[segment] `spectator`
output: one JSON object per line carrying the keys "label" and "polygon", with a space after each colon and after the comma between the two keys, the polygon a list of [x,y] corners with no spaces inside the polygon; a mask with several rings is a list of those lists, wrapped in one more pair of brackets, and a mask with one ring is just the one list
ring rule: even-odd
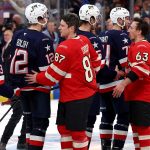
{"label": "spectator", "polygon": [[56,26],[55,28],[56,25],[54,21],[48,21],[47,26],[47,28],[42,32],[49,37],[53,42],[54,50],[55,50],[59,42],[59,36],[57,32],[56,31]]}
{"label": "spectator", "polygon": [[146,17],[144,16],[149,16],[150,18],[150,7],[149,0],[144,0],[143,5],[143,7],[141,11],[141,16]]}
{"label": "spectator", "polygon": [[70,3],[71,7],[70,12],[77,14],[78,14],[79,10],[81,6],[81,1],[79,0],[72,0],[70,1],[71,5]]}
{"label": "spectator", "polygon": [[101,6],[102,0],[96,0],[95,5],[100,11],[102,7],[102,4]]}
{"label": "spectator", "polygon": [[19,14],[24,16],[25,7],[24,2],[23,0],[20,1],[19,4],[13,0],[5,0],[3,1],[8,1],[12,6]]}
{"label": "spectator", "polygon": [[113,28],[113,24],[110,18],[108,20],[107,18],[106,25],[106,30],[111,30]]}
{"label": "spectator", "polygon": [[25,23],[24,25],[22,17],[18,14],[14,14],[12,18],[12,20],[14,31],[15,31],[25,28]]}

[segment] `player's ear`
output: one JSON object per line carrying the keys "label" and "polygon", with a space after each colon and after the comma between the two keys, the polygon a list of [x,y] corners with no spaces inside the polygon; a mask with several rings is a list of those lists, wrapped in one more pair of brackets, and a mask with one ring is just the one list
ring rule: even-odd
{"label": "player's ear", "polygon": [[142,33],[142,31],[140,30],[136,30],[138,35],[141,35]]}
{"label": "player's ear", "polygon": [[75,32],[75,27],[73,26],[71,26],[69,27],[72,32]]}

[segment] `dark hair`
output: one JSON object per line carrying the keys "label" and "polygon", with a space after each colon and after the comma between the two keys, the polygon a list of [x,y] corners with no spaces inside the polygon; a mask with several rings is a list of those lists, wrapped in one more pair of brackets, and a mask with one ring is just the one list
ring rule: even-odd
{"label": "dark hair", "polygon": [[79,18],[76,14],[72,13],[71,13],[64,15],[62,18],[62,20],[64,20],[68,26],[69,27],[74,26],[75,30],[75,32],[76,32],[79,26]]}
{"label": "dark hair", "polygon": [[149,32],[149,27],[148,23],[139,18],[134,18],[134,21],[137,22],[137,27],[136,28],[137,30],[141,30],[141,34],[145,37]]}
{"label": "dark hair", "polygon": [[89,21],[81,20],[80,19],[79,24],[80,26],[84,24],[87,24],[88,22]]}
{"label": "dark hair", "polygon": [[6,28],[3,30],[3,34],[5,31],[9,31],[13,32],[11,28]]}

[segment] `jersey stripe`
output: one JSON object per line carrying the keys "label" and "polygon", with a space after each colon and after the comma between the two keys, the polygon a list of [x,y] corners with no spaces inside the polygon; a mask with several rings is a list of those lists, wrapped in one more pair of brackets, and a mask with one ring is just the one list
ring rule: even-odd
{"label": "jersey stripe", "polygon": [[62,76],[65,76],[67,73],[64,71],[63,71],[53,64],[51,64],[50,67],[58,74]]}
{"label": "jersey stripe", "polygon": [[60,82],[53,77],[47,72],[45,72],[45,77],[51,81],[55,83],[56,83]]}

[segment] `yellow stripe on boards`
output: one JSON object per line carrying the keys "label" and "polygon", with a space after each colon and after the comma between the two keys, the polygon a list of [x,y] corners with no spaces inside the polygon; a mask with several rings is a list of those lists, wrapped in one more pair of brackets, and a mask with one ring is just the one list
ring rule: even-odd
{"label": "yellow stripe on boards", "polygon": [[8,101],[8,98],[1,96],[0,97],[0,102],[4,102]]}

